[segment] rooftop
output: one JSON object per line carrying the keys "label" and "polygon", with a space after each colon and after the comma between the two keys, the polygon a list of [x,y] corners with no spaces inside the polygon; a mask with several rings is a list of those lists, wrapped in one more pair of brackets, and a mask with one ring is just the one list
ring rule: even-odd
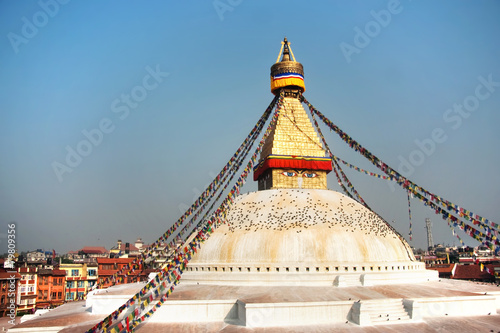
{"label": "rooftop", "polygon": [[107,249],[101,246],[93,246],[95,247],[89,246],[85,246],[87,247],[83,247],[80,251],[87,254],[104,254],[109,252]]}
{"label": "rooftop", "polygon": [[115,264],[113,263],[122,264],[127,264],[132,262],[136,259],[132,258],[97,258],[97,263],[100,264]]}
{"label": "rooftop", "polygon": [[454,279],[482,280],[495,279],[492,275],[486,271],[486,268],[490,266],[493,271],[493,265],[484,265],[484,269],[481,271],[480,265],[457,265],[455,270]]}

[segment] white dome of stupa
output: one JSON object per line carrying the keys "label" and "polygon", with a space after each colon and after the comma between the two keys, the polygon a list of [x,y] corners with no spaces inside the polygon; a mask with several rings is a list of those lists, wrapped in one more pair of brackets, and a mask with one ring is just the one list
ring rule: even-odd
{"label": "white dome of stupa", "polygon": [[227,222],[218,227],[190,261],[183,277],[183,283],[196,283],[244,285],[270,284],[275,285],[301,284],[306,285],[342,285],[342,281],[350,280],[350,285],[374,284],[373,280],[391,284],[391,276],[406,277],[399,281],[393,280],[394,284],[429,278],[424,263],[417,262],[409,245],[397,232],[373,212],[346,196],[332,190],[302,189],[272,189],[248,193],[237,197],[227,214]]}

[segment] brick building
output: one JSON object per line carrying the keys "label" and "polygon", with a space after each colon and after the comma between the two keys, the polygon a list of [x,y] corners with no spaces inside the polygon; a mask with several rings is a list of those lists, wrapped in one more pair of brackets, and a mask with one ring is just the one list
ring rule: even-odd
{"label": "brick building", "polygon": [[[131,265],[134,260],[133,258],[97,258],[98,267],[99,275],[99,282],[103,288],[113,285],[111,282],[104,283],[107,279],[112,277],[115,273],[123,269],[127,265]],[[131,283],[140,281],[144,281],[147,277],[147,272],[143,270],[141,265],[140,267],[129,274],[126,273],[130,271],[129,268],[119,275],[119,279],[123,278],[123,281],[118,282],[117,284],[126,283]]]}
{"label": "brick building", "polygon": [[36,308],[37,292],[38,273],[36,267],[20,267],[16,269],[20,275],[19,286],[17,301],[18,309],[18,313],[33,313]]}
{"label": "brick building", "polygon": [[16,304],[17,302],[18,282],[21,278],[20,274],[15,271],[7,270],[3,268],[0,268],[0,316],[3,317],[7,316],[12,309],[16,314],[17,306]]}
{"label": "brick building", "polygon": [[38,282],[37,287],[38,291],[36,303],[36,308],[49,308],[56,307],[63,304],[65,299],[65,291],[66,273],[64,270],[54,269],[38,269]]}

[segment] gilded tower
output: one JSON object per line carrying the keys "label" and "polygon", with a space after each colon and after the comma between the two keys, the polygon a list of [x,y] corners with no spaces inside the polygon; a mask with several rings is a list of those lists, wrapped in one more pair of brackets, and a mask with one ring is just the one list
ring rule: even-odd
{"label": "gilded tower", "polygon": [[300,95],[305,91],[303,64],[296,61],[288,41],[285,36],[276,62],[271,68],[271,90],[274,95],[284,93],[284,102],[279,114],[277,121],[263,147],[258,165],[254,168],[254,180],[258,180],[258,190],[285,188],[327,189],[327,173],[332,170],[331,159],[326,156],[326,152],[314,128],[299,99]]}

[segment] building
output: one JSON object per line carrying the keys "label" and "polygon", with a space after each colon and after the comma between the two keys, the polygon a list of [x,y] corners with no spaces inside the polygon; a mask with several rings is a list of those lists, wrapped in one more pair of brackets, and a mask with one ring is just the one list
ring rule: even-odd
{"label": "building", "polygon": [[[170,256],[174,251],[174,249],[167,249],[167,243],[163,242],[159,244],[154,248],[151,248],[150,252],[149,253],[150,257],[148,257],[145,261],[148,267],[156,269],[158,269],[162,267]],[[181,243],[177,244],[178,245]]]}
{"label": "building", "polygon": [[68,251],[70,252],[66,253],[65,258],[72,260],[74,261],[72,262],[83,262],[83,260],[85,256],[83,253],[79,253],[79,251]]}
{"label": "building", "polygon": [[69,251],[66,255],[67,258],[72,260],[76,263],[96,263],[95,258],[105,258],[109,257],[109,252],[106,248],[99,246],[86,246],[81,249],[76,251]]}
{"label": "building", "polygon": [[454,274],[457,264],[453,263],[454,264],[436,264],[431,266],[427,266],[426,265],[427,269],[434,270],[438,271],[440,279],[441,278],[452,278]]}
{"label": "building", "polygon": [[64,301],[71,301],[75,300],[84,299],[86,294],[92,287],[96,283],[97,269],[96,264],[79,263],[74,263],[72,264],[60,264],[59,267],[60,270],[64,270],[66,274],[65,294]]}
{"label": "building", "polygon": [[62,305],[65,301],[65,293],[66,271],[58,269],[38,269],[38,275],[36,308],[40,309],[53,308]]}
{"label": "building", "polygon": [[111,279],[115,273],[119,271],[122,273],[118,276],[116,284],[131,283],[142,281],[147,277],[141,266],[137,269],[132,270],[124,268],[132,266],[133,258],[98,258],[97,261],[99,274],[98,278],[98,282],[102,289],[110,286],[114,284]]}
{"label": "building", "polygon": [[19,281],[19,288],[17,305],[18,307],[18,313],[32,313],[36,308],[37,293],[38,275],[37,268],[32,266],[26,266],[24,267],[18,267],[17,270],[21,277]]}
{"label": "building", "polygon": [[92,247],[90,246],[86,246],[79,250],[79,253],[83,253],[86,257],[91,258],[105,258],[109,257],[109,251],[105,249],[107,248],[96,246]]}
{"label": "building", "polygon": [[96,257],[96,262],[86,264],[87,273],[86,275],[87,277],[87,292],[93,288],[96,284],[98,280],[98,268],[97,259]]}
{"label": "building", "polygon": [[494,265],[459,265],[457,264],[453,272],[452,278],[457,279],[473,281],[490,282],[495,282],[495,278],[494,274],[488,272],[489,269],[492,272],[494,272]]}
{"label": "building", "polygon": [[47,259],[47,253],[41,249],[38,249],[34,251],[27,252],[27,262],[30,263],[46,263]]}
{"label": "building", "polygon": [[18,283],[21,278],[20,274],[13,270],[2,268],[0,268],[0,317],[5,317],[12,313],[17,314],[18,292],[19,283]]}
{"label": "building", "polygon": [[134,244],[134,245],[138,250],[142,252],[145,249],[144,244],[144,240],[143,242],[142,238],[138,238]]}
{"label": "building", "polygon": [[[117,245],[111,248],[109,252],[110,252],[110,257],[115,258],[124,258],[135,257],[139,256],[141,252],[140,249],[133,244],[127,242],[123,243],[121,240],[117,240]],[[143,244],[141,239],[138,239],[139,242],[136,242],[136,244],[142,247]]]}

